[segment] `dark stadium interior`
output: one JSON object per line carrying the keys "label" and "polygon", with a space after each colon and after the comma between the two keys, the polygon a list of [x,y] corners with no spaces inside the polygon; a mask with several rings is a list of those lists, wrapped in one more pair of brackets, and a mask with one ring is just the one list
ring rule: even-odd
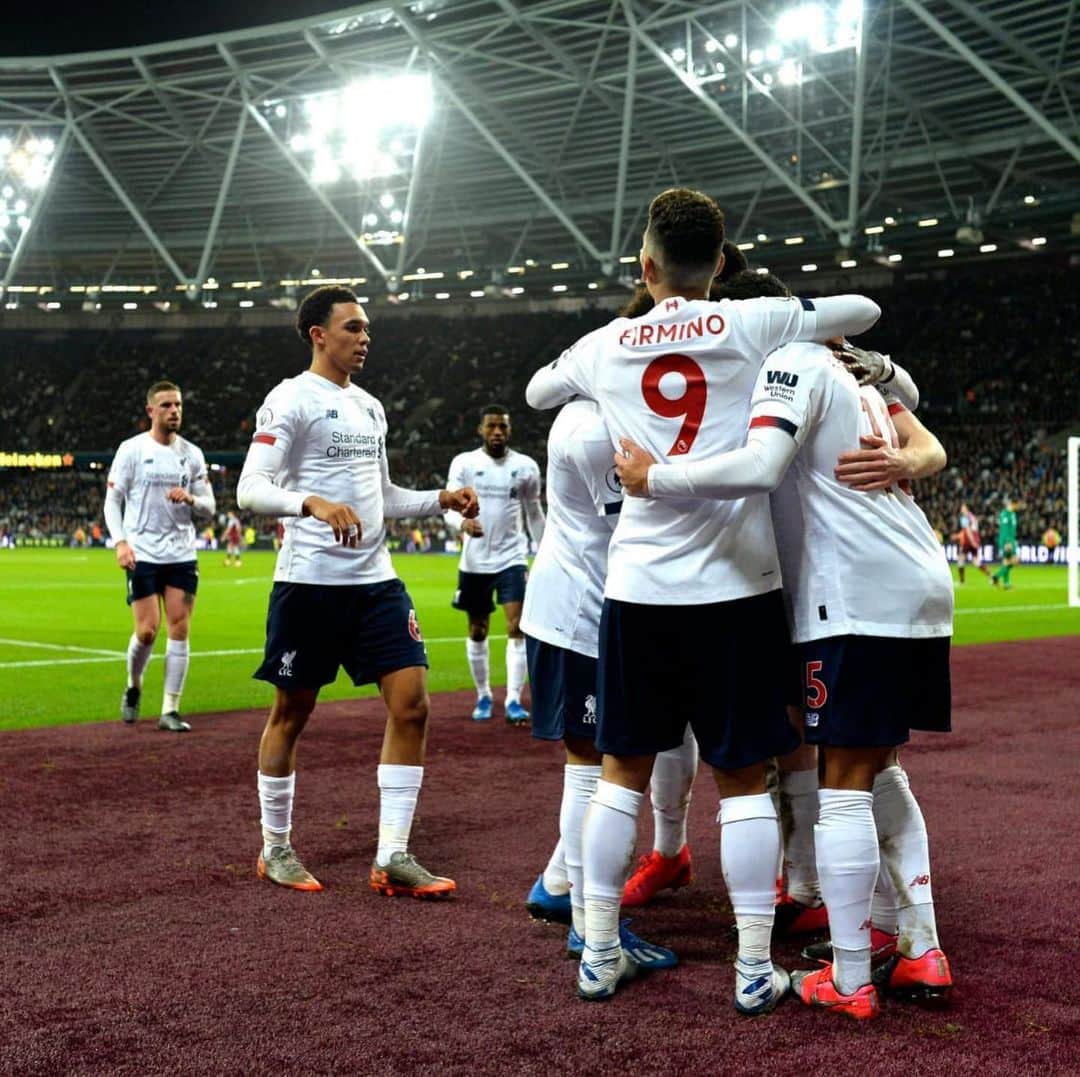
{"label": "dark stadium interior", "polygon": [[[933,279],[912,279],[876,296],[885,311],[881,322],[863,339],[908,365],[921,388],[920,418],[940,436],[951,458],[945,472],[919,484],[916,495],[935,527],[947,535],[962,497],[984,521],[983,537],[992,542],[997,512],[1005,496],[1022,502],[1021,539],[1036,541],[1050,526],[1064,532],[1066,508],[1064,444],[1054,436],[1080,413],[1075,357],[1080,349],[1080,271],[1071,269],[1050,273],[943,273]],[[209,453],[243,453],[250,439],[254,408],[273,384],[306,368],[307,353],[287,323],[274,329],[220,328],[170,330],[164,318],[162,330],[7,331],[0,335],[0,414],[6,450],[100,453],[105,462],[120,441],[146,427],[141,394],[157,378],[171,378],[184,389],[184,433]],[[508,304],[508,312],[484,317],[447,317],[421,310],[374,319],[374,345],[361,383],[383,401],[388,415],[393,476],[400,484],[424,487],[442,484],[451,456],[475,438],[478,400],[500,400],[512,407],[514,445],[543,461],[549,416],[529,411],[523,400],[524,385],[535,368],[612,315],[611,310],[517,312]],[[104,475],[101,471],[35,472],[0,470],[0,529],[65,538],[99,518]],[[228,501],[236,465],[215,476],[219,491]]]}

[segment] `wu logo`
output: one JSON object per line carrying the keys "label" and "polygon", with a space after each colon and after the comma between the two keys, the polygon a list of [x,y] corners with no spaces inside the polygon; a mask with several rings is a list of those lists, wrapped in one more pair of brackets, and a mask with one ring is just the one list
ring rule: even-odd
{"label": "wu logo", "polygon": [[798,375],[788,371],[783,371],[771,370],[767,372],[768,384],[780,384],[793,388],[797,386],[798,382]]}
{"label": "wu logo", "polygon": [[293,677],[293,663],[298,651],[294,650],[284,652],[282,655],[281,664],[279,671],[279,676],[284,677]]}
{"label": "wu logo", "polygon": [[596,696],[591,694],[586,696],[585,703],[585,713],[583,717],[583,723],[595,725],[597,721],[596,708]]}

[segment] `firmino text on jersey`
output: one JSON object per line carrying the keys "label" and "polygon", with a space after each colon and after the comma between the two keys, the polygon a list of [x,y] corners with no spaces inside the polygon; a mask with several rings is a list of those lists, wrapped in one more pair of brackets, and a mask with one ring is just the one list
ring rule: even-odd
{"label": "firmino text on jersey", "polygon": [[621,346],[635,347],[647,345],[676,343],[706,335],[722,336],[727,329],[726,320],[719,314],[714,313],[668,324],[664,322],[652,323],[645,322],[625,329],[620,333],[619,342]]}

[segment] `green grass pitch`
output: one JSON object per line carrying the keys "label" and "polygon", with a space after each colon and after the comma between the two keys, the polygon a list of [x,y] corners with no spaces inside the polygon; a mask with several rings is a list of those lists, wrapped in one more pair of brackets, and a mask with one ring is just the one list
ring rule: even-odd
{"label": "green grass pitch", "polygon": [[[124,578],[110,550],[0,550],[0,729],[116,719],[125,676],[124,655],[131,630],[130,614],[124,602]],[[268,707],[272,689],[250,677],[261,656],[267,595],[274,566],[271,552],[248,552],[240,569],[224,567],[221,552],[200,554],[201,581],[191,636],[193,658],[183,699],[184,713]],[[1006,593],[992,587],[983,575],[969,569],[966,585],[957,587],[956,644],[966,644],[1080,633],[1080,608],[1068,608],[1065,567],[1029,566],[1013,570],[1014,589]],[[432,692],[470,687],[464,650],[465,616],[448,606],[456,581],[456,557],[431,555],[398,556],[394,561],[414,600],[432,663],[428,682]],[[145,679],[143,716],[157,715],[161,700],[164,640],[160,635]],[[499,611],[492,618],[492,674],[496,684],[504,679],[505,626]],[[337,699],[358,694],[343,674],[320,698]]]}

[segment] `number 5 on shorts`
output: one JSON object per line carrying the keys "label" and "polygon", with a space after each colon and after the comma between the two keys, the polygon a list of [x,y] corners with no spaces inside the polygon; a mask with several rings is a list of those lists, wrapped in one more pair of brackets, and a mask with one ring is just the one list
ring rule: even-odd
{"label": "number 5 on shorts", "polygon": [[823,661],[816,660],[805,662],[806,707],[811,710],[818,710],[823,707],[828,698],[828,692],[826,684],[817,676],[823,668]]}
{"label": "number 5 on shorts", "polygon": [[[665,418],[683,418],[683,423],[670,450],[666,455],[681,455],[689,452],[695,440],[704,416],[707,396],[707,387],[704,371],[691,357],[680,354],[668,354],[653,360],[644,371],[641,384],[643,399],[651,411]],[[669,373],[680,374],[686,380],[683,395],[670,399],[660,391],[660,380]]]}

